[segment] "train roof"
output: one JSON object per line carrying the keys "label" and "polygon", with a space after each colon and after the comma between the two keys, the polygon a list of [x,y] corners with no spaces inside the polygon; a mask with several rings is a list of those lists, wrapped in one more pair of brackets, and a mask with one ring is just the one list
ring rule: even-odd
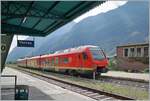
{"label": "train roof", "polygon": [[72,48],[70,48],[63,50],[56,51],[54,54],[63,53],[68,53],[77,52],[81,52],[85,50],[87,48],[93,47],[97,47],[99,46],[87,45],[83,45],[85,46],[80,46]]}
{"label": "train roof", "polygon": [[72,48],[70,48],[63,50],[56,51],[55,53],[51,54],[42,55],[41,57],[44,58],[45,56],[45,58],[49,56],[53,56],[62,55],[68,54],[77,53],[83,52],[86,48],[91,48],[95,47],[94,48],[99,46],[89,45],[83,45],[85,46],[80,46]]}
{"label": "train roof", "polygon": [[[55,53],[51,54],[47,54],[39,56],[37,56],[26,58],[24,59],[34,59],[42,57],[42,58],[46,57],[45,58],[49,56],[52,56],[63,55],[67,53],[68,54],[74,53],[78,53],[82,52],[87,48],[96,48],[99,46],[89,45],[82,45],[84,46],[73,47],[75,48],[70,48],[63,50],[56,51]],[[24,60],[23,58],[22,60]]]}
{"label": "train roof", "polygon": [[39,56],[35,56],[33,57],[28,58],[30,59],[35,59],[41,57]]}
{"label": "train roof", "polygon": [[28,58],[20,58],[22,59],[17,59],[17,61],[21,61],[26,59]]}

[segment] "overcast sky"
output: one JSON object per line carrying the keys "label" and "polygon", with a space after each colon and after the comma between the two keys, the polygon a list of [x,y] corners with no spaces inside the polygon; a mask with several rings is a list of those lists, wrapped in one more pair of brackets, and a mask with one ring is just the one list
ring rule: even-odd
{"label": "overcast sky", "polygon": [[[127,3],[127,1],[108,1],[104,3],[97,7],[82,15],[74,20],[74,22],[78,23],[80,21],[90,16],[94,16],[101,13],[104,13],[111,10],[118,8],[118,7],[123,5]],[[14,48],[16,47],[17,43],[17,39],[16,35],[15,35],[12,42],[9,52],[10,53],[13,49]],[[29,36],[18,36],[19,41],[20,40],[23,40],[27,38]]]}

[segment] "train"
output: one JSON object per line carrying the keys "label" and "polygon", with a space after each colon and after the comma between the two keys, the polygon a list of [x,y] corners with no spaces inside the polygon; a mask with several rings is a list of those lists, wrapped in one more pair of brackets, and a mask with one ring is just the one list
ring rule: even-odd
{"label": "train", "polygon": [[17,65],[21,67],[36,69],[53,71],[57,72],[61,72],[66,73],[73,75],[80,74],[87,74],[99,75],[102,73],[106,73],[108,70],[108,58],[107,58],[105,53],[100,47],[91,45],[83,45],[85,46],[80,46],[63,50],[57,51],[56,52],[52,54],[48,54],[31,57],[20,59],[17,60]]}

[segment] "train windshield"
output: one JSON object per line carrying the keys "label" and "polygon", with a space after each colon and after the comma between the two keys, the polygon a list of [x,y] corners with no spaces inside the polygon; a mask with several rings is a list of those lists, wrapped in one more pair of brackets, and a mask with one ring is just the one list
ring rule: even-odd
{"label": "train windshield", "polygon": [[105,57],[101,49],[97,48],[92,48],[94,47],[90,48],[90,50],[92,54],[94,60],[101,60],[105,58]]}

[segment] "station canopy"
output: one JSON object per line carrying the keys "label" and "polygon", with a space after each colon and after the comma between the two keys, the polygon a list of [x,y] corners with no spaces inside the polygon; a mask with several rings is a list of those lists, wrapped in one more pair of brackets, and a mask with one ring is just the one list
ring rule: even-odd
{"label": "station canopy", "polygon": [[71,21],[76,18],[82,14],[99,5],[103,3],[105,1],[1,1],[1,28],[2,34],[14,35],[15,34],[19,35],[36,36],[45,36],[49,34],[65,24]]}

